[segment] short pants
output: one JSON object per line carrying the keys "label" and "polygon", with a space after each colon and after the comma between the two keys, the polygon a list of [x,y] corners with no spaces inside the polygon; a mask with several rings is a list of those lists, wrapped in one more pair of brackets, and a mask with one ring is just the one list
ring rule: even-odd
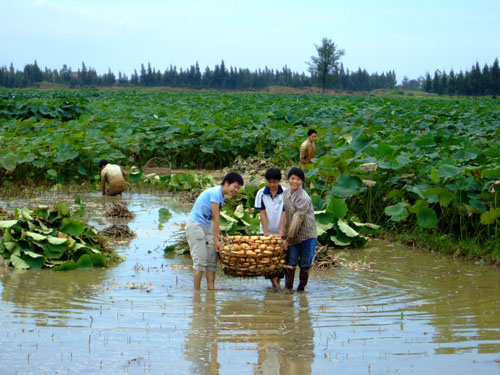
{"label": "short pants", "polygon": [[206,227],[200,224],[188,221],[186,225],[186,235],[190,250],[190,253],[193,260],[193,269],[200,271],[216,271],[217,263],[217,255],[214,244],[214,235],[212,226]]}

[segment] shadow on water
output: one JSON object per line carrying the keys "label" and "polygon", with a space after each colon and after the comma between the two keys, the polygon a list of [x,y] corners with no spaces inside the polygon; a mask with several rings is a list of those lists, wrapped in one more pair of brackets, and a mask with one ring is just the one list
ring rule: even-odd
{"label": "shadow on water", "polygon": [[[100,230],[114,223],[126,223],[136,235],[134,239],[112,242],[117,252],[127,257],[124,262],[107,269],[80,270],[63,273],[41,270],[16,271],[0,269],[0,344],[3,350],[0,373],[17,373],[185,374],[316,374],[345,373],[366,374],[479,373],[500,374],[500,269],[491,267],[480,267],[451,258],[374,240],[365,249],[337,251],[344,265],[336,270],[312,272],[306,294],[277,293],[268,289],[269,281],[262,278],[236,279],[217,272],[216,291],[193,291],[190,256],[164,255],[163,250],[186,217],[189,208],[164,195],[126,194],[122,199],[90,194],[82,197],[89,213],[89,222]],[[62,200],[72,204],[74,197],[46,196],[27,200],[13,200],[0,203],[10,210],[27,205],[52,204]],[[134,215],[133,219],[106,218],[105,212],[115,202],[123,202]],[[168,208],[173,214],[168,222],[160,222],[159,208]]]}

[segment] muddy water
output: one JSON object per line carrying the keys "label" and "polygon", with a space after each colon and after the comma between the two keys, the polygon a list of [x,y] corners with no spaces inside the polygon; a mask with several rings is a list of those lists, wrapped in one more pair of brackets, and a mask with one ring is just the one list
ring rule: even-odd
{"label": "muddy water", "polygon": [[[193,292],[189,256],[163,256],[163,249],[171,235],[185,219],[188,208],[167,197],[146,195],[127,195],[124,200],[136,215],[127,225],[138,234],[135,239],[116,244],[118,250],[127,260],[110,269],[80,270],[62,273],[43,270],[17,271],[0,271],[0,374],[72,374],[91,373],[114,374],[330,374],[443,374],[500,374],[500,271],[496,268],[477,266],[442,256],[409,249],[379,241],[372,241],[365,249],[338,252],[344,264],[339,270],[312,272],[307,294],[272,293],[264,279],[239,280],[217,273],[216,292]],[[91,223],[101,229],[114,222],[101,216],[113,199],[90,195],[82,197],[92,215]],[[163,206],[176,212],[167,224],[160,225],[158,211]],[[49,196],[30,200],[29,204],[52,203],[65,197]],[[26,201],[3,201],[0,205],[9,208],[26,205]]]}

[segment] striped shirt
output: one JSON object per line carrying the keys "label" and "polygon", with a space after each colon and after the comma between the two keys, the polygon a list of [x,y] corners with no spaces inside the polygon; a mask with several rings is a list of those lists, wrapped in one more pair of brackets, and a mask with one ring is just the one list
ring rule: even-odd
{"label": "striped shirt", "polygon": [[285,237],[287,234],[294,214],[296,213],[304,217],[302,224],[295,237],[295,238],[289,240],[289,245],[297,244],[309,239],[317,237],[316,224],[313,205],[310,197],[304,189],[301,187],[292,194],[291,188],[287,188],[283,193],[283,197],[285,205],[285,213],[286,217],[285,226]]}

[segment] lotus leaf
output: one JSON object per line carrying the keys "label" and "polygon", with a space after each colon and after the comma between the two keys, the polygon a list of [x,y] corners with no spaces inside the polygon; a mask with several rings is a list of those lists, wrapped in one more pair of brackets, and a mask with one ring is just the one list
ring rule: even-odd
{"label": "lotus leaf", "polygon": [[426,228],[432,228],[436,227],[438,223],[438,219],[435,212],[432,208],[427,207],[422,209],[418,211],[417,216],[418,223],[421,227]]}
{"label": "lotus leaf", "polygon": [[391,216],[391,221],[399,222],[407,218],[409,215],[407,208],[408,207],[408,203],[404,202],[400,202],[396,204],[389,206],[384,209],[384,213],[389,216]]}
{"label": "lotus leaf", "polygon": [[72,236],[79,237],[83,232],[85,227],[85,223],[81,221],[75,220],[71,218],[64,218],[61,222],[59,229],[61,232]]}
{"label": "lotus leaf", "polygon": [[32,238],[36,241],[42,241],[47,239],[47,236],[42,235],[38,233],[28,231],[26,234],[27,235]]}
{"label": "lotus leaf", "polygon": [[351,237],[355,237],[359,235],[359,233],[352,228],[345,222],[341,219],[338,219],[337,224],[339,228],[346,236]]}
{"label": "lotus leaf", "polygon": [[168,221],[172,217],[172,213],[166,208],[160,208],[159,211],[159,221],[160,223],[164,223]]}
{"label": "lotus leaf", "polygon": [[7,229],[11,228],[18,223],[18,220],[3,220],[5,221],[0,221],[0,229]]}

